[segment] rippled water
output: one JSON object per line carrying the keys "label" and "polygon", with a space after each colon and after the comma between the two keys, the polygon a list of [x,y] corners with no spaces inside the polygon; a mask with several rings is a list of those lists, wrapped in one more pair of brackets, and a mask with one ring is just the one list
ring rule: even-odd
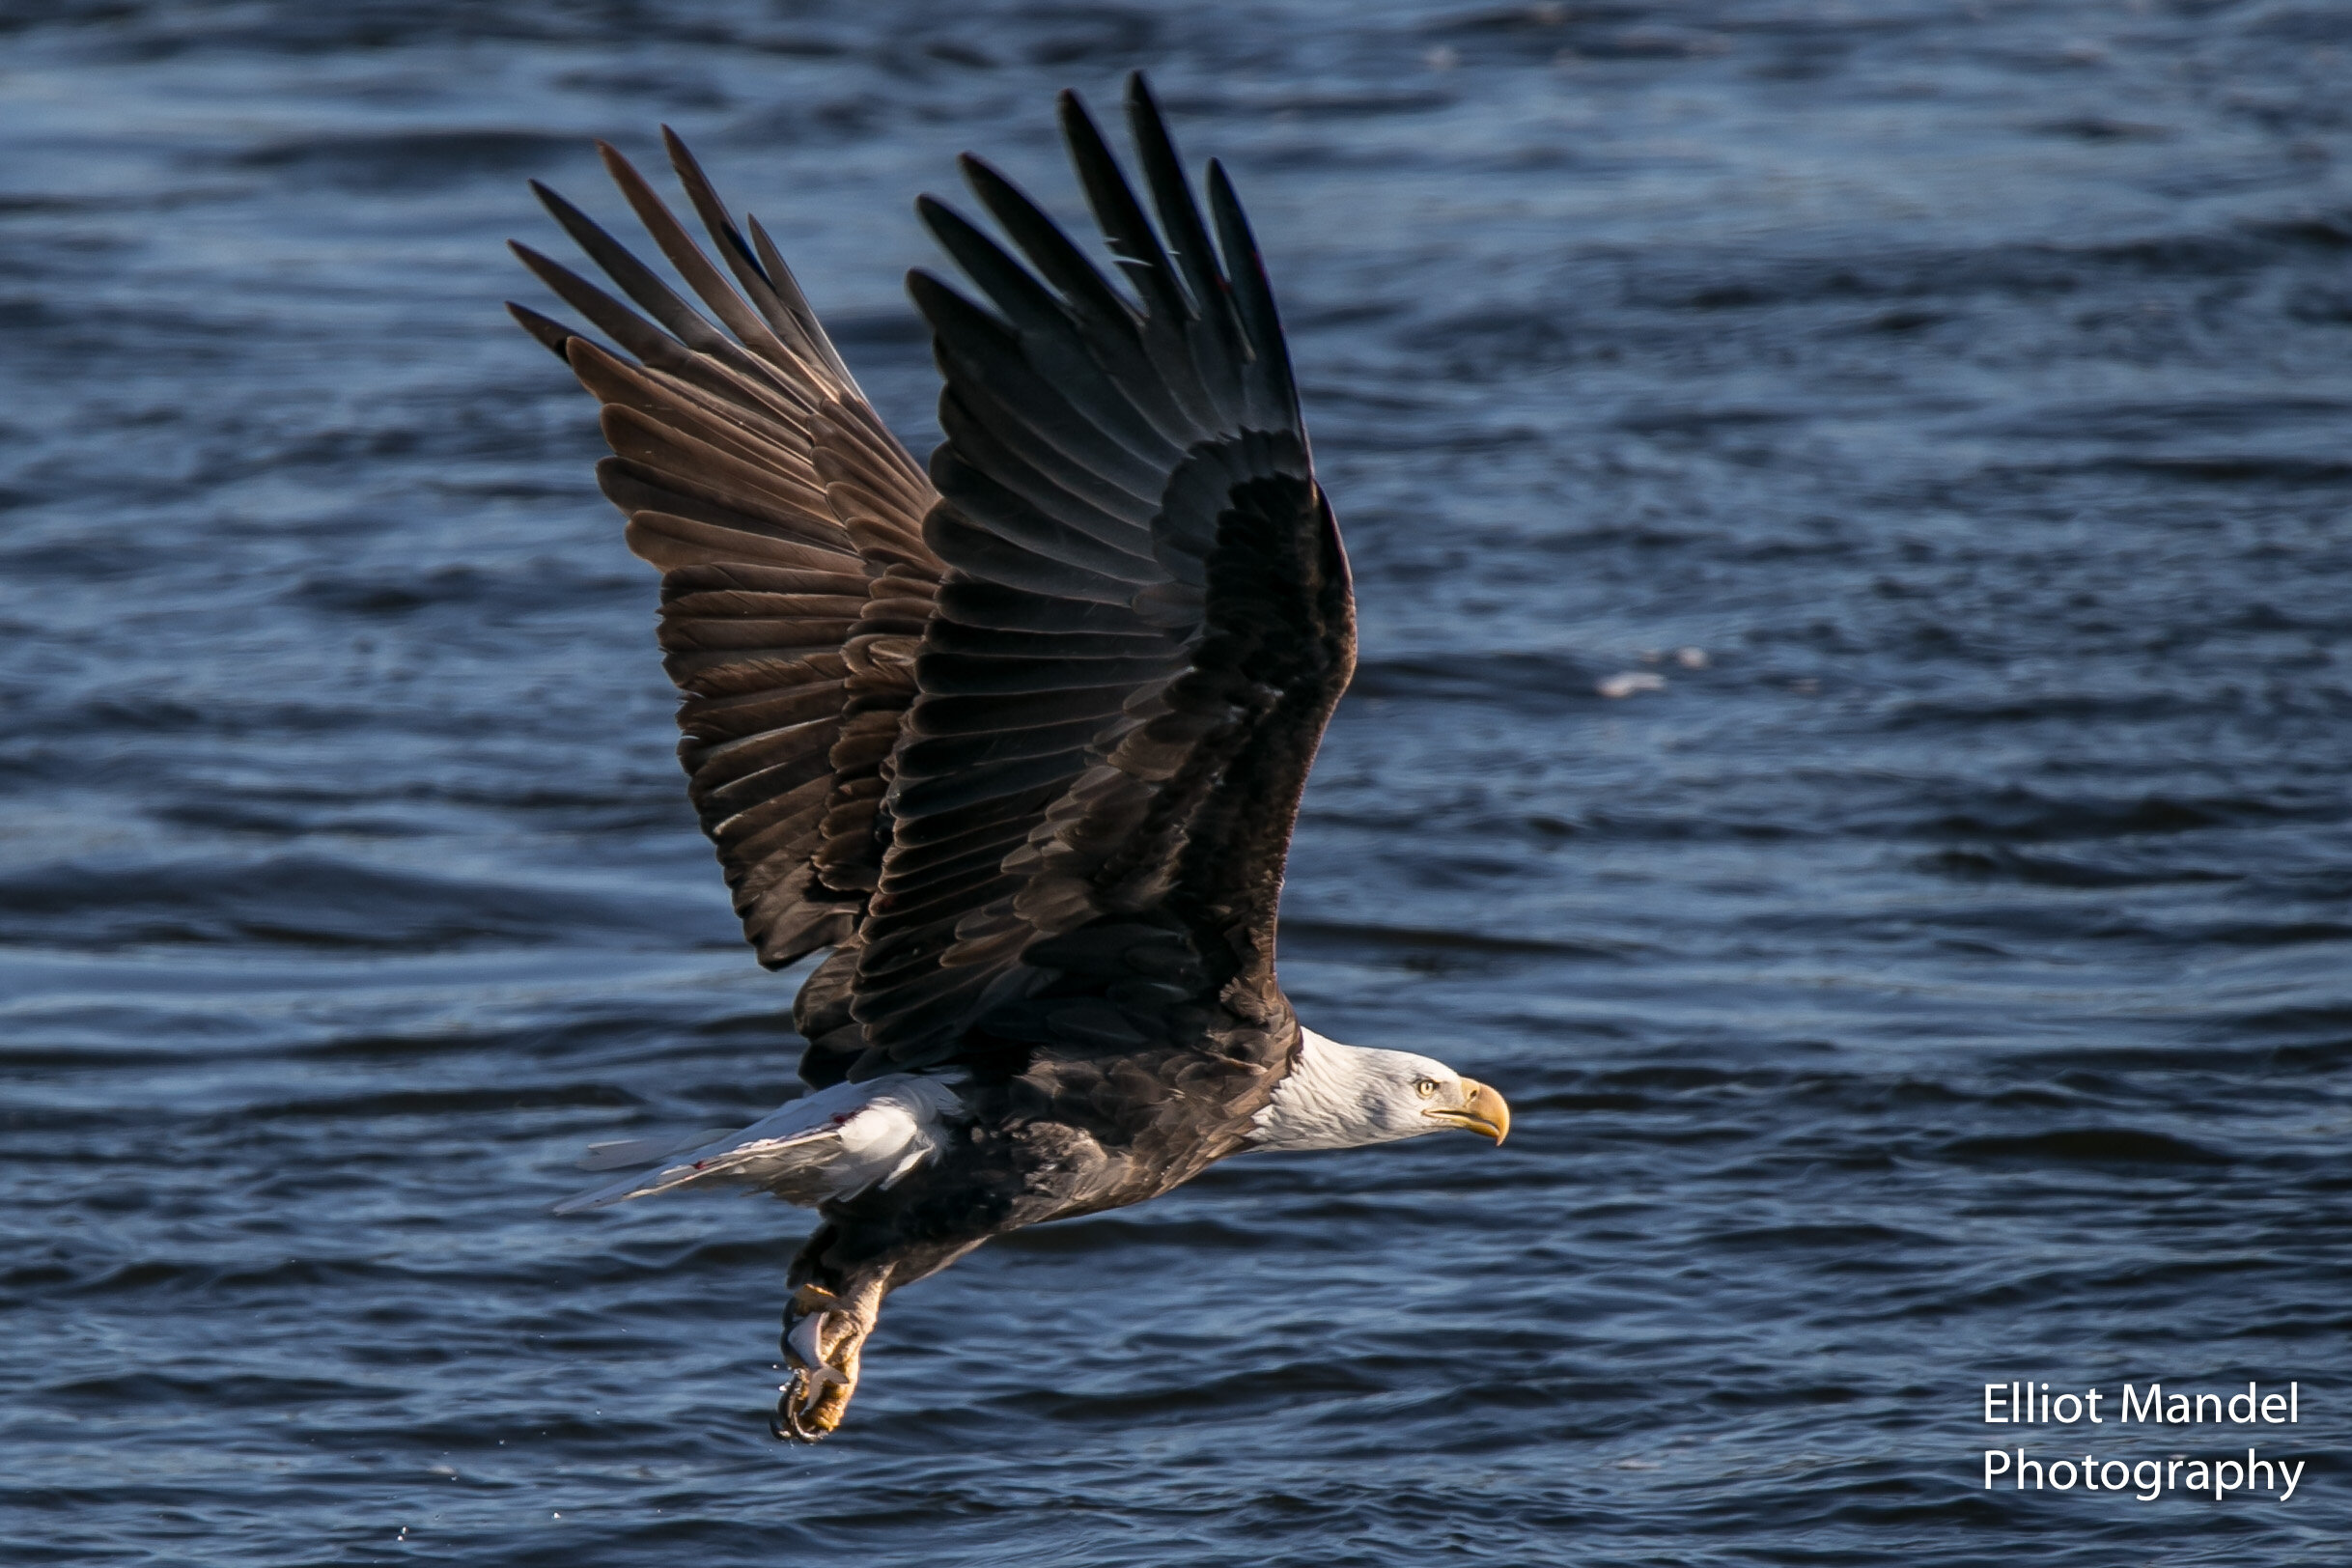
{"label": "rippled water", "polygon": [[[0,1532],[12,1562],[892,1563],[2339,1564],[2349,1559],[2352,882],[2352,13],[2328,4],[1311,6],[131,3],[0,11]],[[1053,88],[1108,96],[1131,65],[1153,69],[1190,153],[1233,164],[1285,299],[1320,461],[1357,560],[1366,657],[1310,788],[1286,907],[1284,976],[1309,1022],[1339,1038],[1440,1053],[1512,1096],[1514,1139],[1234,1162],[1145,1208],[1017,1236],[894,1298],[845,1434],[807,1452],[764,1436],[792,1211],[715,1199],[554,1221],[589,1138],[751,1118],[790,1092],[789,983],[753,967],[685,802],[650,627],[655,588],[591,487],[592,407],[497,309],[533,294],[498,241],[550,237],[520,182],[536,173],[610,214],[585,138],[645,152],[666,119],[775,231],[887,416],[927,450],[934,379],[897,273],[930,258],[908,204],[975,146],[1073,208],[1049,134]],[[2294,1429],[2068,1429],[2031,1446],[2130,1460],[2259,1448],[2311,1465],[2293,1501],[1981,1491],[1981,1384],[2301,1384]],[[1666,684],[1612,702],[1595,685],[1630,673]]]}

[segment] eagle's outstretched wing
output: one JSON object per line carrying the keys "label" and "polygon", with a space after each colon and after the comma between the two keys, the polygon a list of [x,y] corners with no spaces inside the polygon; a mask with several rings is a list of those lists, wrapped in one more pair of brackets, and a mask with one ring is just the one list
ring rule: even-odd
{"label": "eagle's outstretched wing", "polygon": [[1220,1022],[1277,1026],[1273,931],[1291,825],[1318,740],[1354,666],[1353,607],[1336,526],[1313,475],[1281,330],[1249,230],[1221,169],[1211,163],[1205,221],[1148,90],[1132,78],[1127,103],[1157,228],[1077,98],[1063,95],[1062,123],[1089,202],[1134,291],[1108,281],[1032,203],[978,159],[964,161],[974,190],[1027,265],[937,201],[920,210],[994,311],[920,272],[910,279],[946,379],[930,491],[876,423],[757,227],[747,248],[674,141],[673,157],[756,312],[738,299],[617,155],[606,159],[658,241],[738,341],[731,342],[565,205],[556,215],[663,331],[529,252],[534,269],[643,362],[633,368],[528,312],[521,315],[607,403],[608,491],[631,516],[631,546],[664,568],[672,674],[686,687],[687,767],[754,940],[770,964],[834,942],[797,1008],[813,1085],[954,1062],[1001,1063],[1042,1046],[1093,1054],[1210,1040]]}
{"label": "eagle's outstretched wing", "polygon": [[747,242],[683,145],[664,131],[672,162],[742,292],[737,293],[624,157],[600,144],[605,164],[647,230],[711,313],[706,318],[570,203],[533,184],[555,217],[644,315],[525,245],[513,248],[535,274],[634,358],[625,358],[521,305],[509,307],[524,327],[563,357],[602,406],[601,426],[615,454],[598,465],[602,490],[629,518],[629,546],[663,572],[660,635],[667,671],[682,690],[680,754],[703,828],[714,842],[746,933],[765,964],[775,967],[853,937],[881,864],[875,822],[885,762],[913,691],[912,658],[942,567],[921,539],[922,518],[938,498],[927,478],[868,405],[756,218]]}
{"label": "eagle's outstretched wing", "polygon": [[850,1010],[864,1026],[858,1076],[986,1051],[988,1036],[1111,1050],[1198,1034],[1220,1005],[1247,1019],[1272,1009],[1274,920],[1292,821],[1319,736],[1353,669],[1353,607],[1334,520],[1314,480],[1280,325],[1251,235],[1221,168],[1209,166],[1213,243],[1155,104],[1134,79],[1128,110],[1159,225],[1156,231],[1080,103],[1063,95],[1062,126],[1090,205],[1135,292],[1107,281],[1032,203],[983,162],[964,160],[972,188],[1028,264],[1025,267],[948,208],[926,200],[922,215],[994,309],[993,314],[920,272],[910,282],[946,378],[927,539],[949,567],[916,663],[917,686],[888,800],[891,841],[862,933]]}

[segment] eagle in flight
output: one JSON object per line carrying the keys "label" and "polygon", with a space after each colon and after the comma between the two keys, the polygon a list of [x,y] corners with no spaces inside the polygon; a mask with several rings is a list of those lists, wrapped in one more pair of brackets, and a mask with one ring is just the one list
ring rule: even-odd
{"label": "eagle in flight", "polygon": [[737,223],[673,132],[664,141],[718,266],[625,158],[601,147],[607,171],[699,308],[562,197],[535,185],[552,215],[631,305],[525,245],[518,258],[613,348],[523,306],[509,307],[602,404],[601,490],[627,517],[627,545],[660,572],[659,641],[676,686],[688,790],[761,964],[777,968],[827,948],[797,994],[804,1094],[741,1133],[600,1144],[584,1164],[652,1167],[557,1206],[564,1213],[695,1186],[746,1186],[817,1210],[821,1223],[792,1263],[776,1435],[813,1442],[841,1423],[884,1297],[1010,1229],[1148,1200],[1236,1153],[1357,1147],[1457,1128],[1501,1141],[1509,1113],[1498,1093],[1424,1055],[1344,1046],[1304,1028],[1275,979],[1275,923],[1287,847],[1311,758],[1355,663],[1351,579],[1332,511],[1314,476],[1282,331],[1252,235],[1220,166],[1208,164],[1205,218],[1146,83],[1131,77],[1125,101],[1150,215],[1078,98],[1060,97],[1060,123],[1086,199],[1117,264],[1108,277],[1027,196],[975,156],[962,170],[1011,248],[929,196],[917,210],[979,297],[915,270],[908,286],[934,337],[944,436],[925,470],[876,416],[759,222]]}

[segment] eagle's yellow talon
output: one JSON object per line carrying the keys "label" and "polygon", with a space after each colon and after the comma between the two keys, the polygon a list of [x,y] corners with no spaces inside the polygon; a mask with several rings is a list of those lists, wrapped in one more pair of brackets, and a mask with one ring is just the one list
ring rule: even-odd
{"label": "eagle's yellow talon", "polygon": [[790,1301],[791,1310],[800,1314],[812,1314],[840,1309],[843,1305],[839,1297],[829,1290],[813,1283],[800,1285]]}
{"label": "eagle's yellow talon", "polygon": [[770,1426],[776,1437],[806,1442],[818,1442],[840,1425],[856,1387],[860,1348],[873,1327],[882,1292],[879,1279],[845,1296],[816,1284],[803,1284],[795,1291],[786,1313],[782,1349],[792,1371],[791,1381],[780,1386],[778,1406]]}

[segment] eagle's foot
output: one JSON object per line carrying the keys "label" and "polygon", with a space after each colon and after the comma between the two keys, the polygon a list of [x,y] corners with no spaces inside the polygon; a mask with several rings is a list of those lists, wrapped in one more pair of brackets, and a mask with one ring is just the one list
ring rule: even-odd
{"label": "eagle's foot", "polygon": [[786,1310],[782,1351],[793,1374],[782,1392],[770,1427],[774,1437],[814,1443],[835,1430],[843,1418],[857,1383],[861,1347],[876,1322],[882,1292],[879,1284],[842,1296],[812,1283],[797,1289]]}

